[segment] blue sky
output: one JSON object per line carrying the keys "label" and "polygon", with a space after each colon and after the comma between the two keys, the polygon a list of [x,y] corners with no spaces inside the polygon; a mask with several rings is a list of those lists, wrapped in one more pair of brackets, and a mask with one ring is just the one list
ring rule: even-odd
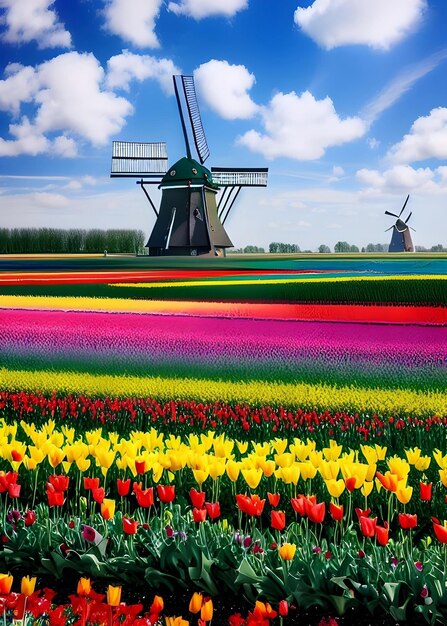
{"label": "blue sky", "polygon": [[112,140],[166,141],[171,164],[185,153],[172,85],[173,73],[193,74],[211,155],[206,166],[269,167],[268,188],[243,190],[225,226],[235,246],[283,241],[313,250],[323,243],[332,246],[341,239],[360,246],[389,241],[387,210],[398,212],[408,194],[415,245],[447,244],[447,2],[441,0],[109,0],[0,0],[0,227],[49,226],[63,228],[139,228],[150,234],[155,216],[135,180],[109,178]]}

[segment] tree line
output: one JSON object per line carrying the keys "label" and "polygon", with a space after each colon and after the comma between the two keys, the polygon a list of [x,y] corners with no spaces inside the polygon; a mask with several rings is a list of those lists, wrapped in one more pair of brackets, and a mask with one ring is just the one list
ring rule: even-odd
{"label": "tree line", "polygon": [[112,253],[137,253],[142,251],[145,241],[144,233],[140,230],[110,229],[106,230],[96,229],[85,230],[79,229],[29,228],[0,228],[0,254],[47,253],[102,253],[106,251]]}

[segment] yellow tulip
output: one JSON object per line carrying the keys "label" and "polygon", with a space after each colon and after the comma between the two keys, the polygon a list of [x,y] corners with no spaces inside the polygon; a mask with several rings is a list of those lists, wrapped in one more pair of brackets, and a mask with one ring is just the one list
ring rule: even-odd
{"label": "yellow tulip", "polygon": [[283,454],[287,448],[288,442],[286,439],[281,439],[277,438],[272,442],[272,446],[276,453],[279,455]]}
{"label": "yellow tulip", "polygon": [[300,475],[298,463],[290,467],[282,467],[278,468],[275,472],[275,476],[286,484],[297,484]]}
{"label": "yellow tulip", "polygon": [[13,580],[13,576],[9,574],[0,573],[0,594],[5,595],[9,594],[12,586]]}
{"label": "yellow tulip", "polygon": [[323,448],[323,454],[326,460],[329,461],[334,461],[338,459],[342,451],[342,445],[338,445],[334,440],[330,440],[329,445],[330,443],[329,447]]}
{"label": "yellow tulip", "polygon": [[113,518],[115,513],[115,507],[116,505],[115,500],[105,498],[102,503],[101,506],[101,513],[102,517],[106,520],[109,520]]}
{"label": "yellow tulip", "polygon": [[200,487],[200,489],[202,485],[208,477],[209,475],[209,470],[197,469],[192,469],[195,481],[197,482]]}
{"label": "yellow tulip", "polygon": [[439,472],[440,479],[445,488],[446,486],[447,488],[447,468],[438,470]]}
{"label": "yellow tulip", "polygon": [[52,445],[48,451],[48,460],[50,464],[53,469],[57,467],[63,460],[65,457],[65,453],[62,449],[58,448],[54,445]]}
{"label": "yellow tulip", "polygon": [[295,461],[295,455],[291,453],[284,453],[280,454],[276,454],[274,457],[275,463],[280,467],[291,467],[292,465]]}
{"label": "yellow tulip", "polygon": [[90,459],[82,458],[78,458],[75,463],[79,471],[83,473],[87,471],[90,467],[91,463]]}
{"label": "yellow tulip", "polygon": [[206,622],[211,621],[211,620],[213,616],[213,602],[211,598],[212,597],[206,597],[203,602],[202,605],[200,613],[201,615],[201,620],[205,621]]}
{"label": "yellow tulip", "polygon": [[332,497],[337,498],[344,492],[345,488],[345,483],[343,479],[335,480],[333,478],[325,481],[326,486],[329,493]]}
{"label": "yellow tulip", "polygon": [[189,605],[189,611],[194,614],[198,613],[201,609],[203,601],[203,597],[202,593],[198,592],[194,592],[191,598]]}
{"label": "yellow tulip", "polygon": [[279,554],[282,560],[287,561],[293,560],[296,550],[296,544],[284,543],[278,548],[279,552]]}
{"label": "yellow tulip", "polygon": [[431,458],[428,456],[421,456],[415,464],[415,469],[422,472],[423,471],[427,470],[429,467],[431,462]]}
{"label": "yellow tulip", "polygon": [[327,461],[321,460],[320,464],[318,469],[322,477],[326,480],[333,479],[337,479],[340,469],[339,462],[331,460],[332,461]]}
{"label": "yellow tulip", "polygon": [[391,473],[396,475],[398,478],[398,480],[404,480],[408,475],[410,470],[410,466],[408,462],[400,457],[395,456],[388,459],[387,464],[389,468]]}
{"label": "yellow tulip", "polygon": [[259,460],[259,467],[262,471],[265,477],[268,477],[272,476],[275,470],[275,462],[272,460],[263,458]]}
{"label": "yellow tulip", "polygon": [[218,477],[222,476],[225,472],[225,459],[221,458],[215,458],[214,461],[209,464],[209,473],[213,480],[217,480]]}
{"label": "yellow tulip", "polygon": [[252,442],[252,446],[255,453],[259,456],[267,456],[270,452],[270,442],[259,443],[257,442]]}
{"label": "yellow tulip", "polygon": [[225,469],[227,475],[231,482],[236,482],[239,476],[240,470],[240,462],[229,460],[226,464],[226,468]]}
{"label": "yellow tulip", "polygon": [[377,449],[369,445],[361,444],[360,448],[368,464],[373,464],[377,463],[378,459]]}
{"label": "yellow tulip", "polygon": [[246,482],[251,489],[256,489],[258,486],[262,477],[263,473],[261,469],[257,469],[251,468],[253,469],[242,469],[241,471],[244,478]]}
{"label": "yellow tulip", "polygon": [[248,446],[248,442],[246,441],[244,442],[236,441],[236,444],[241,455],[243,455],[247,452]]}
{"label": "yellow tulip", "polygon": [[215,456],[227,459],[232,456],[232,452],[234,445],[234,441],[229,440],[225,440],[223,434],[218,439],[213,440],[213,448]]}
{"label": "yellow tulip", "polygon": [[313,466],[310,462],[306,461],[304,462],[297,462],[297,466],[299,467],[301,478],[304,480],[313,479],[315,476],[317,472],[317,468]]}
{"label": "yellow tulip", "polygon": [[406,480],[399,482],[396,492],[396,496],[400,503],[407,504],[411,499],[413,492],[413,487],[409,486],[406,486]]}
{"label": "yellow tulip", "polygon": [[25,455],[23,462],[27,470],[31,471],[36,469],[37,465],[37,464],[33,459],[26,456]]}
{"label": "yellow tulip", "polygon": [[25,595],[25,596],[29,596],[33,594],[34,593],[37,577],[23,576],[21,582],[21,593]]}
{"label": "yellow tulip", "polygon": [[[365,481],[361,489],[361,492],[364,497],[368,497],[370,494],[374,486],[374,482],[372,481]],[[379,484],[381,487],[380,483]]]}
{"label": "yellow tulip", "polygon": [[421,455],[421,451],[420,449],[416,447],[417,448],[405,450],[405,455],[406,453],[407,460],[410,465],[415,465],[417,461],[418,461]]}
{"label": "yellow tulip", "polygon": [[91,582],[90,578],[83,577],[82,576],[78,582],[77,589],[77,594],[80,596],[87,596],[90,594],[91,590]]}
{"label": "yellow tulip", "polygon": [[170,617],[166,616],[164,617],[165,621],[165,625],[168,626],[189,626],[189,622],[188,620],[184,620],[181,616],[177,617]]}
{"label": "yellow tulip", "polygon": [[441,451],[437,449],[433,452],[433,456],[438,465],[441,469],[447,469],[447,454],[443,456]]}
{"label": "yellow tulip", "polygon": [[109,585],[107,591],[107,604],[111,606],[119,606],[119,605],[121,601],[121,597],[122,587],[120,586],[116,586]]}

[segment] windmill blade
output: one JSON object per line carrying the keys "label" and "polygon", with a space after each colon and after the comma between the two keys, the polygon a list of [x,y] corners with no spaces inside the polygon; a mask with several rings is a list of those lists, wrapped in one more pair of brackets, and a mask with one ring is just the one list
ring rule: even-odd
{"label": "windmill blade", "polygon": [[203,164],[209,156],[210,152],[208,146],[201,119],[195,88],[193,76],[182,76],[183,88],[189,116],[195,144],[201,165]]}
{"label": "windmill blade", "polygon": [[406,219],[405,222],[405,224],[407,224],[412,214],[412,212],[410,212],[410,213]]}
{"label": "windmill blade", "polygon": [[417,230],[412,227],[408,227],[415,232],[417,232],[415,231]]}
{"label": "windmill blade", "polygon": [[400,212],[398,217],[400,217],[404,210],[408,202],[410,196],[408,195],[410,194],[408,194],[404,204]]}
{"label": "windmill blade", "polygon": [[394,225],[390,227],[383,232],[388,232],[390,230],[394,228]]}
{"label": "windmill blade", "polygon": [[396,218],[400,217],[398,215],[388,211],[385,211],[385,214],[396,217]]}

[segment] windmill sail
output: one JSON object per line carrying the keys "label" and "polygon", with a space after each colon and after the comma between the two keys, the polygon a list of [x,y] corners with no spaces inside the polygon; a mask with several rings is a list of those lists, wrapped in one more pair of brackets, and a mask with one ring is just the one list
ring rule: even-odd
{"label": "windmill sail", "polygon": [[203,165],[209,156],[210,154],[202,122],[195,89],[194,80],[192,76],[181,76],[185,98],[196,149],[199,156],[200,163]]}
{"label": "windmill sail", "polygon": [[387,231],[392,229],[392,235],[389,247],[389,252],[414,252],[414,247],[411,236],[410,228],[407,224],[412,215],[412,211],[405,220],[401,219],[401,215],[405,209],[409,199],[409,195],[408,195],[398,215],[389,211],[385,211],[386,214],[397,218],[395,222]]}

